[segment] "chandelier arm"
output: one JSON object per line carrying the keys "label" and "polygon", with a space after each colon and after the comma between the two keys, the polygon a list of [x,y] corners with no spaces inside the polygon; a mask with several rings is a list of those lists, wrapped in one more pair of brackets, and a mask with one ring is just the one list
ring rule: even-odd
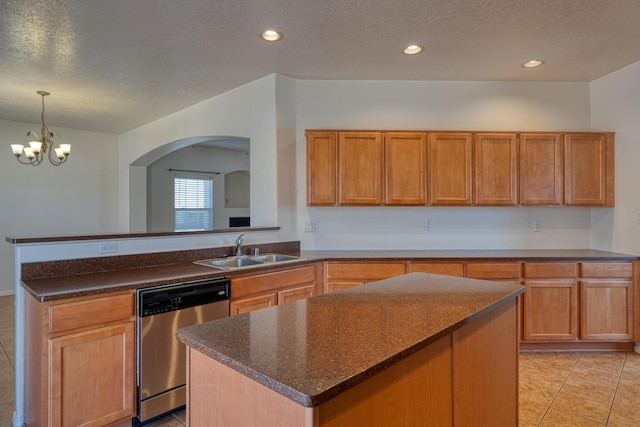
{"label": "chandelier arm", "polygon": [[52,155],[52,154],[54,151],[52,148],[50,151],[49,149],[48,157],[51,164],[55,166],[59,166],[60,165],[66,161],[66,156],[62,159],[54,159]]}
{"label": "chandelier arm", "polygon": [[22,159],[22,156],[18,156],[20,157],[16,157],[20,164],[21,163],[22,164],[35,166],[39,165],[42,161],[42,159],[38,159],[34,157],[34,159],[27,161],[20,160]]}

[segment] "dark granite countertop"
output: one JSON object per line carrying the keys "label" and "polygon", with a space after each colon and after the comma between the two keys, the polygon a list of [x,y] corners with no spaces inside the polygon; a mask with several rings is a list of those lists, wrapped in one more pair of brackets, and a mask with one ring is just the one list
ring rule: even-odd
{"label": "dark granite countertop", "polygon": [[517,285],[418,273],[406,275],[265,309],[181,329],[177,333],[178,339],[189,346],[302,405],[308,407],[316,406],[334,397],[460,327],[464,324],[523,292],[524,288]]}
{"label": "dark granite countertop", "polygon": [[347,260],[377,261],[412,260],[462,261],[467,260],[490,261],[516,261],[520,260],[537,261],[565,260],[570,261],[584,260],[623,261],[636,260],[639,256],[596,250],[392,250],[343,250],[299,251],[299,242],[283,242],[261,246],[261,253],[272,252],[298,254],[304,259],[298,262],[237,270],[220,270],[194,264],[190,261],[228,255],[230,248],[159,253],[34,263],[22,266],[22,277],[23,287],[41,302],[80,296],[161,285],[221,276],[231,277],[235,275],[307,264],[318,261]]}

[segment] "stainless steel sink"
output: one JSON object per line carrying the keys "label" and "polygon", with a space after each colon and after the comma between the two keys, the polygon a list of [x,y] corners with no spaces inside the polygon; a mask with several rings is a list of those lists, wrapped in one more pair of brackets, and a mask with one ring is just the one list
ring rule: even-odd
{"label": "stainless steel sink", "polygon": [[203,260],[199,260],[194,262],[196,264],[223,269],[235,269],[251,267],[255,267],[260,265],[278,263],[282,262],[299,260],[301,257],[281,254],[263,254],[265,255],[245,256],[235,256],[224,258],[219,258]]}
{"label": "stainless steel sink", "polygon": [[270,263],[287,261],[291,261],[300,259],[299,257],[295,256],[279,254],[267,254],[261,255],[251,256],[251,259],[262,262],[266,263]]}

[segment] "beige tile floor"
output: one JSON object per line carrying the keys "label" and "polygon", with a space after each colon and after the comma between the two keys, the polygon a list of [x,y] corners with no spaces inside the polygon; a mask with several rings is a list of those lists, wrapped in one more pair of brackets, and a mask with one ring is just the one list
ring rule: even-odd
{"label": "beige tile floor", "polygon": [[0,298],[0,427],[10,427],[12,424],[12,416],[15,405],[15,361],[14,302],[14,296],[4,296]]}
{"label": "beige tile floor", "polygon": [[142,427],[182,427],[186,425],[186,414],[184,409],[164,417],[160,419],[149,423]]}
{"label": "beige tile floor", "polygon": [[640,427],[640,355],[632,352],[572,352],[570,353],[521,353],[520,358],[520,427],[537,426],[582,426],[586,427],[605,426],[617,427],[628,426]]}
{"label": "beige tile floor", "polygon": [[[568,353],[521,353],[520,361],[520,427],[538,426],[543,427],[602,426],[617,427],[629,426],[640,427],[640,355],[634,353],[572,352]],[[15,371],[14,308],[12,296],[0,297],[0,427],[10,427],[15,404],[14,391]],[[184,410],[147,424],[150,427],[181,427],[185,425],[185,414]]]}

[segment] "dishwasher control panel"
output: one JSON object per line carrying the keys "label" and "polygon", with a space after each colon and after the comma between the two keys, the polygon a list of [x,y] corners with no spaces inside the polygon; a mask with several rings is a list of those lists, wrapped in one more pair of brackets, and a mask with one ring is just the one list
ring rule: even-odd
{"label": "dishwasher control panel", "polygon": [[138,315],[142,317],[169,312],[191,307],[229,299],[229,284],[230,282],[228,278],[220,278],[216,279],[208,279],[204,281],[200,281],[167,285],[138,290],[138,300],[139,306]]}

